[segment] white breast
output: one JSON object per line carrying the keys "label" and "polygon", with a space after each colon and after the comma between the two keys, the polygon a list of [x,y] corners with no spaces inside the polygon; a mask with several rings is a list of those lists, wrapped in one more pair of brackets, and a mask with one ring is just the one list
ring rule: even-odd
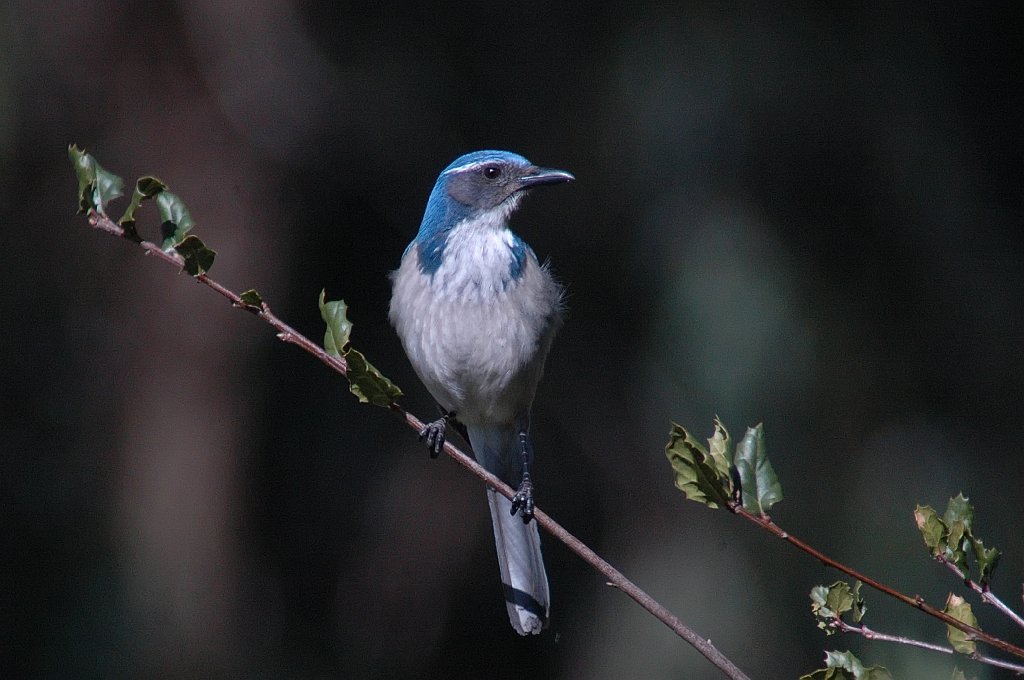
{"label": "white breast", "polygon": [[511,278],[513,235],[506,229],[497,229],[492,225],[463,224],[454,229],[446,245],[442,263],[432,277],[419,271],[417,247],[410,248],[393,276],[394,286],[390,316],[413,366],[433,397],[447,410],[454,411],[463,423],[513,423],[529,409],[560,314],[561,289],[528,248],[519,278]]}

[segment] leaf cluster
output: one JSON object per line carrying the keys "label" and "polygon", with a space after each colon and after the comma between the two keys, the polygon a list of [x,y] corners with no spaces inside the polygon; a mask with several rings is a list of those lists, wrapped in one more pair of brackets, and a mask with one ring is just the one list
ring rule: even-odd
{"label": "leaf cluster", "polygon": [[974,509],[967,498],[961,493],[949,501],[942,517],[930,506],[916,506],[914,513],[915,520],[924,541],[934,557],[956,566],[965,578],[970,578],[971,566],[968,560],[969,554],[973,559],[977,575],[976,580],[982,588],[987,588],[1001,556],[1000,551],[995,548],[985,548],[983,541],[973,533]]}
{"label": "leaf cluster", "polygon": [[[929,550],[935,558],[951,567],[970,585],[987,596],[989,582],[1001,554],[996,548],[985,548],[983,542],[973,532],[975,515],[974,508],[962,493],[949,500],[945,513],[940,517],[932,507],[918,505],[914,512],[915,521]],[[867,610],[860,594],[861,581],[857,581],[852,588],[846,582],[838,582],[828,586],[816,586],[810,593],[812,613],[818,618],[818,627],[824,629],[828,635],[838,632],[857,632],[873,637],[928,646],[924,643],[869,631],[866,627],[850,625],[850,621],[859,623]],[[977,630],[981,629],[970,603],[958,595],[950,593],[942,611],[946,615]],[[947,641],[954,651],[979,660],[977,642],[974,635],[947,623],[946,627]],[[981,585],[970,581],[971,565],[969,557],[973,558],[974,567]],[[955,668],[953,678],[964,678],[963,673]],[[831,677],[813,674],[805,677]]]}
{"label": "leaf cluster", "polygon": [[[772,505],[782,499],[781,485],[767,456],[763,425],[748,428],[742,440],[734,446],[727,428],[716,417],[712,435],[704,443],[679,424],[673,423],[665,453],[673,470],[675,484],[687,498],[712,508],[726,507],[749,518],[757,518],[758,524],[857,579],[852,587],[843,581],[811,590],[812,611],[819,626],[829,635],[839,632],[856,632],[869,637],[928,647],[928,643],[872,631],[859,624],[866,612],[865,601],[861,594],[862,579],[870,585],[908,603],[914,600],[858,573],[804,544],[776,526],[766,514]],[[962,494],[951,500],[944,515],[940,516],[930,506],[917,506],[914,515],[926,544],[936,558],[947,563],[973,587],[988,596],[987,587],[1000,556],[996,548],[987,548],[974,533],[974,509]],[[991,642],[991,637],[983,634],[968,602],[951,593],[943,610],[929,609],[946,622],[948,642],[954,651],[978,659],[976,636]],[[849,652],[829,652],[826,658],[827,666],[804,677],[809,679],[846,678],[882,679],[891,677],[886,669],[878,666],[866,667]],[[968,579],[972,569],[977,573],[979,586]],[[965,631],[949,623],[952,618],[964,625]]]}
{"label": "leaf cluster", "polygon": [[347,317],[347,306],[344,300],[326,301],[326,293],[322,291],[319,298],[319,308],[326,327],[323,346],[327,353],[336,358],[345,359],[348,367],[346,374],[350,384],[350,391],[357,396],[360,402],[388,408],[404,393],[369,362],[362,353],[352,347],[350,343],[350,336],[353,325]]}
{"label": "leaf cluster", "polygon": [[838,632],[835,623],[846,615],[854,622],[859,622],[866,613],[866,606],[863,598],[860,594],[861,582],[857,581],[852,589],[847,582],[839,581],[829,586],[820,585],[813,588],[810,594],[812,602],[812,612],[818,619],[818,627],[825,630],[828,635]]}
{"label": "leaf cluster", "polygon": [[717,417],[714,422],[714,431],[706,446],[681,425],[672,422],[669,442],[666,447],[666,454],[675,475],[675,485],[689,499],[714,509],[739,505],[749,512],[765,516],[770,507],[783,498],[781,485],[766,454],[764,430],[761,424],[748,428],[740,442],[733,449],[731,437],[725,427]]}
{"label": "leaf cluster", "polygon": [[[144,203],[151,200],[156,204],[161,223],[161,250],[165,252],[175,251],[181,259],[168,258],[180,263],[186,272],[220,291],[238,306],[261,316],[281,331],[280,338],[294,338],[298,335],[272,314],[260,294],[252,288],[237,296],[205,276],[213,265],[216,253],[190,232],[196,224],[183,201],[169,190],[164,182],[152,176],[143,176],[137,180],[129,205],[115,226],[110,221],[106,211],[109,202],[123,195],[123,179],[103,169],[94,157],[72,143],[67,151],[78,178],[79,213],[90,215],[94,224],[105,224],[105,229],[154,250],[156,246],[143,240],[136,228],[136,215]],[[344,372],[350,384],[350,389],[362,402],[390,408],[402,394],[401,390],[377,370],[362,353],[352,347],[349,340],[352,324],[347,318],[347,307],[343,301],[327,302],[322,291],[319,301],[321,316],[327,326],[323,351],[345,362]],[[300,338],[308,350],[316,351],[316,346],[304,338]]]}
{"label": "leaf cluster", "polygon": [[[136,213],[144,202],[151,199],[156,203],[161,223],[162,249],[166,251],[174,250],[182,257],[184,271],[193,276],[199,276],[209,271],[217,254],[205,245],[201,239],[188,233],[196,225],[183,201],[176,195],[170,192],[162,181],[153,176],[143,176],[138,179],[129,205],[117,223],[124,230],[123,237],[138,242],[142,241],[136,227]],[[120,177],[103,169],[94,157],[72,143],[67,151],[78,178],[79,213],[106,216],[107,203],[123,195],[124,182]]]}

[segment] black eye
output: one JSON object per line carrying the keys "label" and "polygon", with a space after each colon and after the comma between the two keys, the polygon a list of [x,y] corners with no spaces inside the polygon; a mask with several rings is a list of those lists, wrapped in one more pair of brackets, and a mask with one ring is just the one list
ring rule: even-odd
{"label": "black eye", "polygon": [[482,172],[485,178],[492,180],[496,179],[501,176],[502,170],[499,166],[493,165],[488,165],[483,168]]}

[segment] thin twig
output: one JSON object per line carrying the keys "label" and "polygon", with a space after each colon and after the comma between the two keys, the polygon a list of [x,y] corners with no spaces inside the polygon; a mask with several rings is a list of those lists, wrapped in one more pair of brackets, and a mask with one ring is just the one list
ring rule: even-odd
{"label": "thin twig", "polygon": [[993,606],[1009,618],[1019,627],[1024,628],[1024,619],[1014,611],[990,590],[987,586],[983,586],[974,581],[967,575],[954,563],[947,559],[943,555],[939,555],[934,558],[953,572],[966,586],[980,595],[982,601]]}
{"label": "thin twig", "polygon": [[[678,618],[539,508],[535,508],[534,516],[538,524],[603,575],[607,580],[667,626],[733,680],[750,680],[748,676],[719,651],[711,642],[683,624]],[[194,278],[227,298],[234,306],[256,315],[275,328],[279,339],[300,347],[340,374],[347,375],[347,362],[334,357],[274,315],[267,304],[253,305],[245,303],[240,296],[203,273]],[[136,243],[150,254],[179,268],[183,268],[184,260],[176,252],[163,250],[153,242],[128,237],[125,230],[106,216],[94,211],[89,214],[89,221],[92,226]],[[507,498],[512,499],[514,490],[448,441],[443,448],[449,456]],[[425,424],[397,404],[392,403],[390,410],[401,416],[414,431],[419,432]]]}
{"label": "thin twig", "polygon": [[800,549],[826,565],[836,569],[902,602],[920,610],[969,635],[976,639],[1017,657],[1024,658],[1024,650],[1001,639],[969,625],[926,603],[921,596],[909,596],[875,580],[831,558],[780,528],[769,517],[754,514],[747,511],[741,506],[735,503],[729,505],[730,510]]}
{"label": "thin twig", "polygon": [[954,649],[950,647],[906,637],[879,632],[871,629],[864,625],[858,626],[850,624],[837,617],[832,620],[829,625],[841,632],[858,634],[870,640],[884,641],[913,646],[933,651],[949,654],[955,653]]}
{"label": "thin twig", "polygon": [[[951,647],[927,642],[907,637],[878,632],[863,625],[859,626],[849,624],[836,616],[829,625],[841,632],[858,634],[870,640],[891,642],[908,645],[946,654],[955,654],[956,650]],[[1024,664],[1019,664],[991,657],[975,652],[966,656],[979,663],[990,665],[1014,671],[1018,674],[1024,674]]]}
{"label": "thin twig", "polygon": [[[272,313],[268,304],[253,305],[245,303],[240,296],[204,273],[193,278],[206,285],[230,301],[233,306],[247,311],[264,320],[278,331],[277,337],[284,342],[296,345],[312,355],[329,367],[343,375],[347,375],[347,363],[344,358],[335,357],[329,354],[321,347],[304,336]],[[139,245],[145,252],[181,269],[184,265],[184,260],[176,251],[165,251],[153,242],[143,240],[137,241],[128,237],[124,229],[112,221],[109,217],[92,212],[88,217],[91,225],[103,231],[123,237]]]}
{"label": "thin twig", "polygon": [[1024,674],[1024,665],[1017,664],[1003,660],[996,659],[976,652],[967,656],[972,659],[980,663],[991,665],[997,667],[1015,671],[1015,674],[1019,676]]}

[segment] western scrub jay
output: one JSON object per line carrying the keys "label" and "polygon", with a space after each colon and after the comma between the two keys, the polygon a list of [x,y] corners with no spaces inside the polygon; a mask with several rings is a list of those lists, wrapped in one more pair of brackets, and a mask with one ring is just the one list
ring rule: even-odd
{"label": "western scrub jay", "polygon": [[512,502],[488,487],[487,492],[506,603],[512,627],[522,635],[539,633],[547,624],[550,600],[536,522],[531,522],[534,505],[529,467],[534,456],[529,438],[530,409],[550,345],[561,320],[563,290],[525,242],[508,228],[509,219],[528,189],[571,181],[574,175],[561,170],[541,168],[512,152],[487,150],[462,155],[441,172],[430,195],[418,233],[403,253],[399,269],[392,274],[393,292],[389,315],[412,366],[445,415],[420,431],[435,457],[442,449],[446,424],[463,424],[476,458],[484,467],[517,490]]}

